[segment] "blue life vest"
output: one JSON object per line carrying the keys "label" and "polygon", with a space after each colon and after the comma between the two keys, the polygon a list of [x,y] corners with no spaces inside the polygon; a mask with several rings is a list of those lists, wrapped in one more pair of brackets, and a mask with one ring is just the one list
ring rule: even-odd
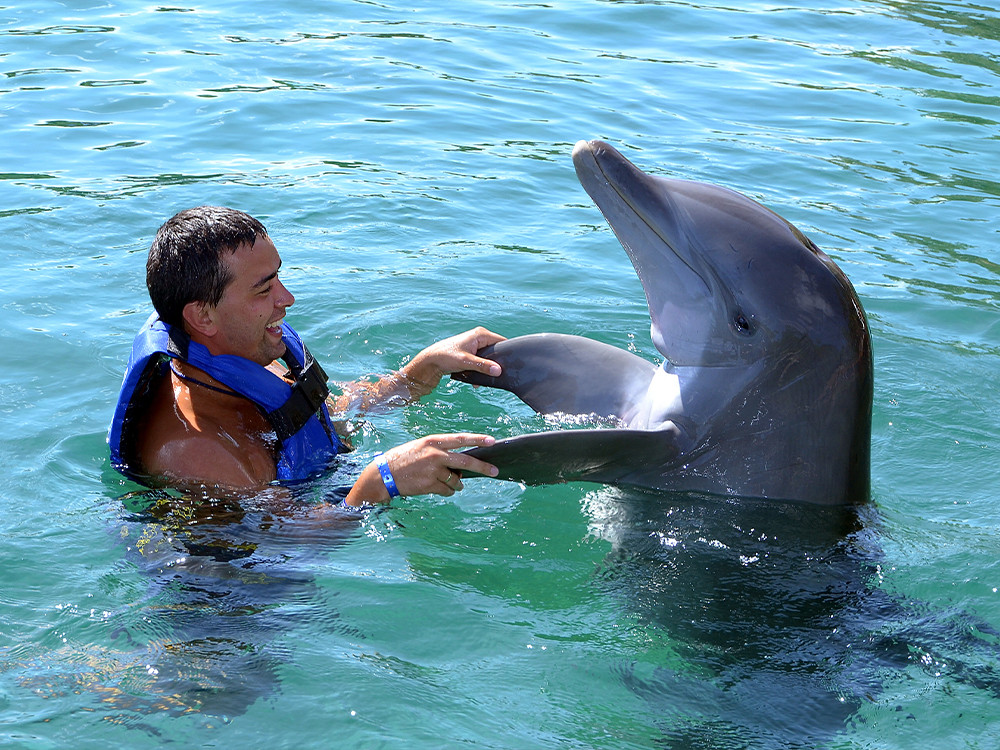
{"label": "blue life vest", "polygon": [[328,391],[326,374],[307,350],[297,333],[286,323],[281,324],[287,353],[282,357],[295,381],[291,384],[256,362],[234,355],[213,355],[202,345],[190,340],[185,332],[162,322],[155,313],[146,322],[135,338],[108,438],[112,465],[123,474],[134,479],[143,478],[134,459],[138,422],[148,406],[156,385],[166,373],[170,358],[177,358],[200,369],[256,405],[274,429],[280,444],[276,465],[277,479],[285,481],[302,480],[324,470],[336,454],[347,450],[335,432],[325,401]]}

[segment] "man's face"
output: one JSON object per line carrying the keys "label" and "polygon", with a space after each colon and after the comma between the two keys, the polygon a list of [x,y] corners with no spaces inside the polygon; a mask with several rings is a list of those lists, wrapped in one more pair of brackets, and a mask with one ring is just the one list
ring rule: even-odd
{"label": "man's face", "polygon": [[293,304],[294,298],[277,278],[281,260],[276,249],[268,237],[262,236],[256,238],[252,247],[242,246],[233,253],[224,256],[224,262],[234,277],[226,288],[218,305],[209,310],[216,327],[216,334],[208,345],[213,354],[236,354],[265,366],[284,354],[286,348],[281,339],[281,324],[287,307]]}

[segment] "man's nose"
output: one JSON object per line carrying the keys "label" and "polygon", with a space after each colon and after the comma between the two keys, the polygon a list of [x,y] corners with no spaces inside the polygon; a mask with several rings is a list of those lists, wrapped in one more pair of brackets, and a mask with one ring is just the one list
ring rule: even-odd
{"label": "man's nose", "polygon": [[293,296],[280,280],[278,282],[280,288],[277,303],[278,301],[278,306],[287,308],[293,305],[295,300]]}

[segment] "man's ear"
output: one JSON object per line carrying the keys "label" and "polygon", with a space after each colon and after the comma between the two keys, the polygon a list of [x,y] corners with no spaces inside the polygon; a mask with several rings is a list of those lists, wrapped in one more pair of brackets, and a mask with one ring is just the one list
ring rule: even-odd
{"label": "man's ear", "polygon": [[218,330],[212,313],[213,307],[206,302],[194,301],[186,304],[183,309],[182,316],[189,334],[193,336],[198,335],[205,338],[212,338]]}

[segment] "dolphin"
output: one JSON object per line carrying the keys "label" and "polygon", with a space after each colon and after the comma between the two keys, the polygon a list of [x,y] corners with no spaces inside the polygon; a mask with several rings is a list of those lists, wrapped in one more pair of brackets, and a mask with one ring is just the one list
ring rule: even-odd
{"label": "dolphin", "polygon": [[796,227],[750,198],[720,186],[645,174],[608,143],[579,141],[572,152],[577,175],[628,254],[643,287],[650,312],[652,343],[664,359],[659,365],[610,345],[577,336],[547,333],[511,338],[481,352],[501,364],[503,373],[496,378],[474,373],[455,374],[459,380],[508,390],[541,414],[595,415],[615,425],[593,429],[562,429],[512,437],[469,452],[499,467],[499,478],[531,484],[587,481],[653,490],[835,505],[863,504],[870,493],[870,439],[873,385],[871,340],[865,314],[854,288],[840,268]]}

